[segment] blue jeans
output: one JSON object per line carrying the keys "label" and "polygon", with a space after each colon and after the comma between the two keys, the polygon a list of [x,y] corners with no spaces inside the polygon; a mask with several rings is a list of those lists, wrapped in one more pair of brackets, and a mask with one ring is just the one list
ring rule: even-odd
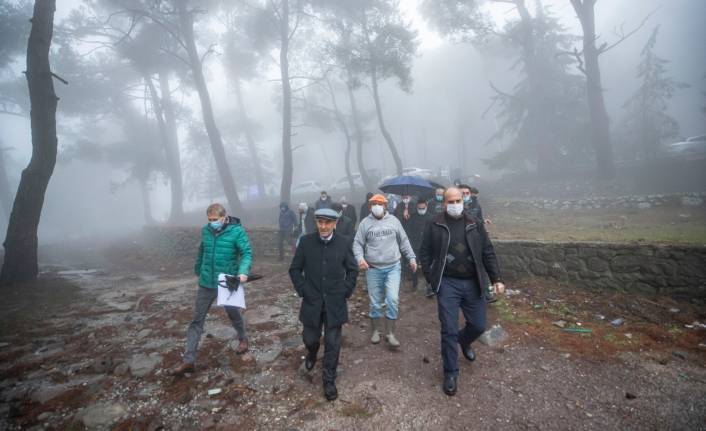
{"label": "blue jeans", "polygon": [[[437,296],[438,304],[438,315],[441,325],[441,346],[444,374],[457,376],[459,372],[458,365],[458,344],[468,345],[485,332],[486,318],[486,301],[476,279],[459,279],[443,276]],[[458,322],[458,315],[459,307],[463,313],[466,322],[464,328],[459,331]]]}
{"label": "blue jeans", "polygon": [[401,276],[401,264],[398,262],[393,265],[383,268],[370,267],[367,271],[366,275],[367,287],[370,300],[370,318],[375,319],[382,317],[382,312],[383,302],[386,308],[385,317],[391,320],[396,320],[398,315],[399,295],[399,291]]}

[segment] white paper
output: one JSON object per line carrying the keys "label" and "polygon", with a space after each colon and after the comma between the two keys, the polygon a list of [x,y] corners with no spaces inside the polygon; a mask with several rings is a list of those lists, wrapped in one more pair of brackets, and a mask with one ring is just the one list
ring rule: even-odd
{"label": "white paper", "polygon": [[246,309],[244,297],[244,284],[240,283],[238,289],[231,293],[225,285],[225,280],[226,274],[221,273],[218,277],[218,287],[217,306],[234,306],[239,308]]}

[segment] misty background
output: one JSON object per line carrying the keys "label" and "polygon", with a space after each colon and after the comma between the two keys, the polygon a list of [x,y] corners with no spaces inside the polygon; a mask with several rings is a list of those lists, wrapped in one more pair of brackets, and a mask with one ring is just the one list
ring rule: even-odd
{"label": "misty background", "polygon": [[[150,2],[58,0],[51,60],[54,72],[69,84],[54,83],[60,99],[57,112],[59,159],[47,191],[39,233],[40,242],[114,234],[153,222],[168,222],[171,208],[170,175],[166,172],[155,111],[138,61],[155,68],[166,67],[174,111],[183,187],[183,218],[172,222],[200,222],[206,205],[215,199],[227,204],[210,147],[191,70],[164,50],[147,51],[152,43],[174,46],[165,32],[144,20],[131,30],[132,43],[95,25],[112,19],[116,27],[131,29],[128,18],[110,15],[121,8]],[[502,101],[496,100],[499,92],[511,94],[524,79],[517,47],[491,34],[481,43],[463,35],[446,35],[429,15],[428,1],[403,0],[389,3],[414,38],[407,87],[393,74],[380,80],[379,91],[386,127],[394,140],[404,167],[426,168],[448,177],[480,175],[486,185],[505,178],[540,175],[531,155],[515,152],[507,163],[497,156],[511,149],[518,139],[514,133],[497,134],[503,129]],[[202,1],[193,28],[215,117],[243,208],[265,208],[276,214],[282,175],[282,83],[278,61],[279,49],[260,26],[257,7],[266,12],[268,2],[244,1]],[[676,84],[663,110],[679,126],[660,138],[660,143],[678,142],[687,137],[705,134],[706,50],[706,2],[699,0],[599,0],[595,10],[598,41],[615,42],[624,33],[637,29],[631,36],[599,57],[605,101],[610,120],[612,141],[618,171],[622,163],[644,160],[646,155],[634,148],[635,133],[628,125],[629,110],[626,103],[642,84],[636,74],[646,44],[654,37],[654,53],[665,61],[664,74]],[[331,110],[333,93],[353,141],[355,132],[345,83],[338,68],[325,58],[328,42],[337,38],[327,26],[331,20],[324,1],[311,1],[291,42],[289,57],[292,87],[292,186],[313,180],[326,189],[345,176],[346,139]],[[7,50],[0,75],[0,143],[8,187],[13,197],[22,171],[32,151],[24,75],[26,40],[32,7],[20,1],[3,1],[3,33],[11,32],[21,40],[18,50]],[[362,129],[364,166],[380,178],[396,173],[395,164],[379,127],[370,86],[363,76],[354,91]],[[525,1],[534,18],[540,12],[554,19],[567,54],[547,57],[565,64],[564,71],[577,79],[583,78],[571,50],[581,45],[581,26],[569,0]],[[593,170],[591,150],[583,141],[588,129],[567,130],[564,169],[548,180],[563,181],[573,173]],[[497,33],[518,20],[513,4],[488,1],[480,6]],[[252,142],[256,147],[266,195],[262,197],[253,168]],[[335,200],[345,193],[352,202],[361,202],[366,190],[358,186],[356,192],[331,193]],[[27,15],[18,28],[9,26],[11,8]],[[586,128],[589,120],[586,107],[570,104]],[[293,193],[290,206],[312,197]],[[350,171],[359,172],[353,147]],[[4,210],[0,227],[6,229],[9,210]],[[654,172],[655,176],[668,178],[673,172]],[[238,100],[236,86],[242,90],[242,106]],[[704,184],[693,184],[693,190],[703,190]],[[562,100],[572,102],[570,92]]]}

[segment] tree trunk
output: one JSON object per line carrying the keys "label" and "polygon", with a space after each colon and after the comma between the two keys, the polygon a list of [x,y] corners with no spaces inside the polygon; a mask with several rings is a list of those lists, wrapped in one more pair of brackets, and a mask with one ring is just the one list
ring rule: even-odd
{"label": "tree trunk", "polygon": [[138,181],[141,193],[142,200],[143,204],[143,212],[145,220],[146,225],[154,225],[154,220],[152,216],[152,212],[148,186],[146,180],[139,178]]}
{"label": "tree trunk", "polygon": [[402,175],[402,168],[403,170],[402,162],[397,150],[394,142],[384,122],[381,105],[379,97],[377,75],[374,66],[371,70],[371,79],[374,99],[379,126],[391,153],[396,167],[397,175]]}
{"label": "tree trunk", "polygon": [[160,69],[159,76],[161,99],[160,99],[166,127],[167,140],[165,143],[165,151],[170,177],[172,198],[171,202],[170,221],[174,222],[183,218],[183,181],[181,165],[179,144],[175,113],[171,97],[171,91],[168,72]]}
{"label": "tree trunk", "polygon": [[615,176],[614,160],[610,134],[610,124],[604,100],[600,68],[598,58],[600,53],[595,44],[596,37],[595,28],[594,0],[571,0],[582,27],[583,33],[583,54],[585,66],[586,84],[588,102],[591,122],[592,142],[596,154],[597,168],[597,176],[609,179]]}
{"label": "tree trunk", "polygon": [[344,117],[341,113],[337,103],[334,90],[329,79],[327,77],[326,81],[329,91],[335,116],[340,128],[343,133],[346,140],[345,159],[345,169],[349,185],[352,195],[355,195],[356,191],[355,183],[352,176],[350,166],[351,140],[349,130]]}
{"label": "tree trunk", "polygon": [[36,0],[34,7],[31,30],[28,42],[26,75],[28,83],[31,109],[32,155],[29,164],[22,173],[9,222],[5,242],[5,255],[0,280],[2,285],[36,279],[38,272],[38,260],[37,253],[38,243],[37,232],[46,190],[55,166],[57,153],[56,112],[58,99],[54,91],[53,79],[49,61],[49,54],[53,31],[55,0]]}
{"label": "tree trunk", "polygon": [[[161,100],[152,80],[148,73],[144,78],[149,91],[152,104],[157,122],[161,140],[164,148],[166,159],[166,169],[170,178],[171,198],[171,205],[170,220],[174,221],[182,216],[181,205],[181,172],[178,161],[178,155],[177,157],[176,170],[174,166],[174,156],[172,153],[173,149],[170,134],[165,119],[165,114],[163,104],[163,99]],[[178,181],[176,178],[177,174],[179,177]]]}
{"label": "tree trunk", "polygon": [[369,177],[364,165],[363,152],[363,132],[358,113],[357,104],[354,95],[352,86],[350,82],[350,77],[347,83],[347,87],[355,131],[356,147],[356,153],[357,163],[360,175],[367,192],[372,192],[377,188]]}
{"label": "tree trunk", "polygon": [[235,84],[235,88],[237,101],[240,112],[241,120],[249,152],[252,158],[253,167],[258,189],[258,194],[260,198],[264,198],[266,194],[265,187],[265,182],[259,155],[258,148],[254,140],[251,129],[250,122],[246,112],[242,92],[240,79],[236,77]]}
{"label": "tree trunk", "polygon": [[291,143],[291,86],[289,74],[288,52],[289,46],[289,0],[283,0],[280,21],[280,68],[282,84],[282,104],[283,108],[282,117],[282,151],[283,161],[282,178],[280,192],[280,201],[285,202],[289,202],[291,198],[291,188],[293,173],[293,165]]}
{"label": "tree trunk", "polygon": [[2,214],[3,220],[2,225],[5,226],[5,224],[9,219],[13,204],[12,199],[12,193],[6,167],[5,152],[9,149],[5,148],[4,149],[0,143],[0,206],[2,206]]}
{"label": "tree trunk", "polygon": [[526,6],[524,0],[516,0],[517,11],[521,19],[521,27],[524,34],[522,40],[522,57],[529,85],[529,95],[526,124],[530,125],[530,140],[535,152],[537,163],[537,174],[541,177],[550,177],[557,169],[553,161],[555,149],[547,135],[547,131],[549,127],[546,108],[543,103],[546,92],[537,60],[534,21]]}
{"label": "tree trunk", "polygon": [[242,205],[238,195],[235,183],[227,161],[224,147],[221,136],[216,124],[210,99],[210,95],[204,78],[201,59],[198,54],[196,47],[193,30],[193,12],[186,10],[186,0],[181,0],[177,2],[181,30],[186,48],[195,86],[199,95],[204,123],[208,135],[216,166],[231,211],[238,213],[242,211]]}

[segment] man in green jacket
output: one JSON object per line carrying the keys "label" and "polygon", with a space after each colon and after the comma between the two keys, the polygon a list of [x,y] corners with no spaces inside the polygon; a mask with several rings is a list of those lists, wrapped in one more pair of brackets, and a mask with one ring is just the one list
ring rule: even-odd
{"label": "man in green jacket", "polygon": [[[206,315],[213,302],[217,298],[219,274],[238,275],[241,283],[246,282],[250,271],[252,260],[252,254],[249,239],[238,218],[228,216],[224,207],[217,203],[213,203],[207,209],[208,224],[202,227],[202,237],[195,265],[195,274],[199,277],[198,282],[199,286],[196,298],[194,317],[188,328],[186,346],[182,364],[171,370],[171,375],[182,375],[188,372],[193,372],[197,349],[203,330]],[[244,319],[239,308],[231,306],[224,306],[225,310],[238,334],[239,342],[236,354],[244,354],[249,348]]]}

